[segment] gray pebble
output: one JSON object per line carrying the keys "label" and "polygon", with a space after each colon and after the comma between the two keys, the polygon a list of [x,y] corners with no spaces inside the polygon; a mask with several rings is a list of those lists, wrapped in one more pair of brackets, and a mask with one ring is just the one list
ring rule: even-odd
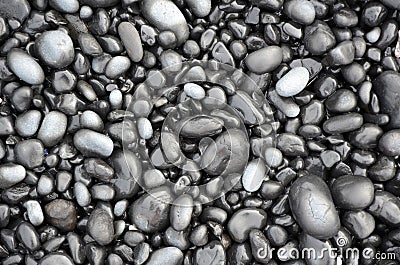
{"label": "gray pebble", "polygon": [[183,255],[182,251],[175,247],[165,247],[157,250],[152,253],[146,264],[147,265],[162,265],[166,264],[171,265],[181,265],[183,261]]}
{"label": "gray pebble", "polygon": [[385,191],[376,191],[373,203],[369,207],[367,211],[379,219],[383,221],[391,226],[398,227],[400,224],[400,201],[398,197],[389,192]]}
{"label": "gray pebble", "polygon": [[320,177],[313,175],[306,175],[296,180],[292,185],[289,194],[289,201],[292,212],[295,219],[299,225],[307,234],[320,239],[325,239],[330,238],[337,234],[340,227],[340,221],[328,187],[324,181]]}
{"label": "gray pebble", "polygon": [[87,174],[91,177],[99,179],[101,181],[105,182],[109,182],[112,178],[114,175],[114,169],[104,161],[100,159],[96,158],[86,158],[84,162],[84,169]]}
{"label": "gray pebble", "polygon": [[336,47],[329,52],[327,58],[326,57],[327,61],[330,65],[340,66],[341,65],[346,65],[352,63],[355,57],[355,49],[354,45],[352,41],[344,41],[340,43],[336,46]]}
{"label": "gray pebble", "polygon": [[149,191],[148,190],[149,194],[144,194],[131,205],[129,215],[131,221],[141,230],[148,233],[153,233],[165,229],[169,224],[169,218],[170,205],[173,201],[173,195],[169,188],[163,186]]}
{"label": "gray pebble", "polygon": [[1,0],[0,3],[0,16],[11,20],[17,20],[21,25],[24,21],[29,15],[31,9],[28,1],[26,0],[17,0],[13,1]]}
{"label": "gray pebble", "polygon": [[81,182],[76,182],[74,185],[74,194],[77,202],[81,207],[85,207],[89,205],[91,201],[91,197],[89,191],[85,185]]}
{"label": "gray pebble", "polygon": [[395,129],[387,132],[383,134],[379,141],[379,148],[385,155],[392,156],[396,156],[400,155],[400,131],[399,129]]}
{"label": "gray pebble", "polygon": [[194,245],[197,246],[203,246],[207,244],[208,240],[208,230],[206,225],[202,224],[193,228],[189,237],[190,242]]}
{"label": "gray pebble", "polygon": [[186,3],[192,11],[195,16],[200,17],[204,17],[208,15],[210,13],[211,9],[211,0],[198,0],[200,1],[194,0],[186,0]]}
{"label": "gray pebble", "polygon": [[108,63],[105,70],[105,73],[108,78],[115,79],[120,76],[124,74],[130,67],[131,63],[128,57],[122,56],[114,56]]}
{"label": "gray pebble", "polygon": [[304,44],[307,50],[314,55],[321,55],[325,53],[335,46],[336,42],[335,36],[331,29],[324,21],[317,20],[312,24],[305,28]]}
{"label": "gray pebble", "polygon": [[92,236],[95,241],[101,245],[108,245],[113,240],[114,236],[114,228],[113,221],[108,212],[104,210],[100,209],[95,209],[91,214],[88,221],[87,225],[88,233]]}
{"label": "gray pebble", "polygon": [[142,3],[142,8],[143,16],[160,31],[169,30],[173,32],[176,36],[178,41],[177,45],[181,45],[183,43],[188,39],[189,35],[189,30],[188,25],[184,16],[180,10],[172,1],[166,0],[143,0]]}
{"label": "gray pebble", "polygon": [[252,229],[262,229],[266,226],[267,220],[267,215],[265,211],[261,209],[253,208],[247,208],[245,209],[241,209],[234,213],[230,219],[227,225],[227,229],[233,240],[239,243],[243,243],[247,239],[249,234]]}
{"label": "gray pebble", "polygon": [[51,176],[47,174],[43,174],[39,179],[37,185],[37,191],[39,195],[45,196],[50,194],[54,189],[54,180]]}
{"label": "gray pebble", "polygon": [[85,55],[94,56],[98,56],[103,54],[103,50],[99,43],[98,42],[94,37],[92,34],[86,33],[81,33],[78,35],[78,39],[79,47],[80,45],[82,51]]}
{"label": "gray pebble", "polygon": [[[268,264],[268,263],[271,259],[272,258],[271,247],[269,242],[261,230],[254,229],[250,231],[249,235],[249,239],[253,256],[255,260],[263,264]],[[264,251],[259,251],[262,250]]]}
{"label": "gray pebble", "polygon": [[44,209],[47,221],[52,225],[63,231],[72,231],[76,227],[77,221],[77,214],[75,205],[72,201],[68,201],[63,199],[56,199],[45,205]]}
{"label": "gray pebble", "polygon": [[50,147],[55,145],[60,142],[63,138],[67,128],[67,116],[63,113],[56,111],[51,111],[45,115],[38,133],[37,138],[43,142],[46,147]]}
{"label": "gray pebble", "polygon": [[186,94],[190,97],[194,99],[199,100],[203,99],[205,97],[205,93],[204,89],[200,86],[194,83],[188,83],[184,85],[184,90]]}
{"label": "gray pebble", "polygon": [[118,33],[120,37],[130,59],[134,62],[140,62],[143,57],[143,49],[140,37],[138,32],[133,24],[129,22],[121,22],[118,27]]}
{"label": "gray pebble", "polygon": [[194,253],[193,260],[193,264],[196,265],[220,264],[226,264],[226,254],[223,245],[218,241],[213,241],[203,247],[197,249]]}
{"label": "gray pebble", "polygon": [[364,177],[360,176],[344,175],[335,180],[331,188],[332,192],[332,196],[336,205],[342,208],[352,210],[358,210],[363,209],[369,206],[372,202],[374,198],[374,188],[373,184],[369,178]]}
{"label": "gray pebble", "polygon": [[110,156],[112,152],[114,147],[113,142],[109,137],[94,131],[86,129],[82,129],[75,133],[74,138],[74,144],[77,149],[84,155],[88,157],[95,156],[106,157]]}
{"label": "gray pebble", "polygon": [[160,186],[164,184],[166,180],[165,177],[161,171],[157,169],[148,169],[150,170],[146,170],[143,175],[143,183],[146,189],[152,189]]}
{"label": "gray pebble", "polygon": [[343,221],[343,225],[354,235],[358,238],[360,239],[364,239],[371,235],[375,229],[375,221],[374,217],[370,214],[364,211],[360,210],[361,211],[350,211],[345,213],[342,219]]}
{"label": "gray pebble", "polygon": [[254,192],[258,190],[261,186],[263,182],[266,177],[267,169],[264,161],[260,158],[252,160],[248,163],[243,173],[242,177],[242,181],[243,187],[246,191],[250,192]]}
{"label": "gray pebble", "polygon": [[140,137],[147,140],[150,139],[153,135],[153,130],[151,122],[146,118],[139,118],[137,122],[138,130]]}
{"label": "gray pebble", "polygon": [[74,49],[73,43],[69,35],[60,30],[54,30],[52,31],[46,31],[39,36],[36,40],[35,45],[35,49],[37,54],[42,61],[47,65],[53,68],[61,68],[65,67],[69,65],[73,62],[75,54]]}
{"label": "gray pebble", "polygon": [[275,70],[279,65],[282,61],[283,55],[282,49],[278,46],[269,46],[256,51],[255,51],[250,54],[245,58],[245,62],[250,71],[256,74],[263,74]]}
{"label": "gray pebble", "polygon": [[11,71],[19,78],[25,82],[29,84],[36,85],[42,84],[45,80],[45,76],[43,70],[39,64],[29,55],[24,51],[20,49],[15,48],[7,53],[7,64]]}
{"label": "gray pebble", "polygon": [[183,123],[181,131],[182,136],[190,138],[198,138],[215,135],[221,132],[224,124],[222,120],[206,115],[196,115],[183,120],[182,123]]}
{"label": "gray pebble", "polygon": [[55,91],[60,93],[64,93],[69,92],[75,87],[77,83],[77,79],[75,75],[69,70],[60,70],[62,71],[57,71],[53,73],[52,80],[52,85]]}
{"label": "gray pebble", "polygon": [[277,142],[277,148],[284,154],[290,156],[306,156],[308,152],[303,138],[297,135],[290,133],[283,133],[278,135]]}
{"label": "gray pebble", "polygon": [[22,165],[30,169],[37,167],[42,165],[44,157],[44,147],[41,141],[40,141],[36,139],[28,139],[30,140],[25,140],[20,142],[16,145],[14,150],[16,157],[17,161]]}
{"label": "gray pebble", "polygon": [[175,199],[174,201],[170,211],[170,221],[172,226],[175,230],[180,231],[184,230],[190,225],[193,209],[193,200],[191,196],[186,194],[184,194]]}
{"label": "gray pebble", "polygon": [[294,21],[304,25],[308,25],[314,22],[316,14],[314,6],[310,1],[306,0],[288,0],[290,1],[285,1],[284,5],[284,9],[285,14],[289,16]]}
{"label": "gray pebble", "polygon": [[264,154],[264,158],[267,165],[267,166],[271,167],[276,168],[282,164],[283,158],[282,152],[280,150],[273,147],[269,147],[265,149]]}
{"label": "gray pebble", "polygon": [[95,112],[90,110],[86,110],[80,115],[79,120],[82,129],[83,128],[88,129],[100,132],[103,131],[104,127],[104,124],[100,116]]}
{"label": "gray pebble", "polygon": [[104,201],[110,201],[114,198],[115,194],[115,190],[109,185],[105,184],[96,184],[91,187],[91,197],[94,199]]}
{"label": "gray pebble", "polygon": [[34,200],[27,200],[23,205],[27,210],[28,220],[29,218],[30,223],[34,225],[34,226],[38,226],[43,223],[44,219],[44,217],[42,209],[38,201]]}
{"label": "gray pebble", "polygon": [[66,1],[60,0],[49,0],[49,5],[56,10],[63,13],[74,13],[78,11],[79,9],[79,4],[78,0],[70,0]]}
{"label": "gray pebble", "polygon": [[21,222],[18,226],[15,233],[18,239],[25,247],[27,249],[30,251],[35,251],[39,249],[41,245],[40,241],[39,236],[34,227],[30,224],[26,222]]}
{"label": "gray pebble", "polygon": [[276,91],[280,96],[285,97],[290,97],[296,95],[302,91],[306,87],[309,80],[309,71],[304,67],[296,67],[291,70],[280,79],[276,84]]}
{"label": "gray pebble", "polygon": [[39,261],[38,265],[55,265],[53,264],[62,265],[73,265],[74,263],[71,258],[67,255],[63,253],[52,253],[45,256]]}
{"label": "gray pebble", "polygon": [[346,114],[334,116],[329,119],[323,123],[323,129],[326,133],[333,134],[344,133],[353,131],[360,128],[362,126],[363,122],[363,117],[361,114],[355,113],[348,113],[350,114]]}
{"label": "gray pebble", "polygon": [[5,189],[10,187],[20,182],[24,179],[26,175],[26,171],[24,167],[20,165],[12,163],[4,163],[0,165],[0,187],[1,189]]}

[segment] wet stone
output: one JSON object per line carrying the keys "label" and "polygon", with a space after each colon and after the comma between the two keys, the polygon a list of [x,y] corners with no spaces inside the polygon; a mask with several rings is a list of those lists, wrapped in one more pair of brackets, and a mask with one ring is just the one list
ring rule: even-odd
{"label": "wet stone", "polygon": [[118,29],[118,33],[130,59],[134,62],[138,62],[142,59],[143,55],[143,50],[141,40],[138,32],[133,24],[129,22],[123,22],[119,24]]}
{"label": "wet stone", "polygon": [[88,221],[87,228],[89,233],[98,244],[103,245],[108,245],[113,240],[114,236],[114,228],[113,221],[110,215],[105,210],[101,209],[95,209],[91,214]]}
{"label": "wet stone", "polygon": [[302,91],[306,86],[309,80],[309,73],[307,69],[303,67],[298,67],[291,70],[280,79],[276,84],[276,90],[279,95],[283,97],[290,97],[296,95]]}
{"label": "wet stone", "polygon": [[292,185],[289,194],[289,202],[294,217],[301,228],[308,234],[321,239],[326,239],[335,235],[338,231],[340,227],[340,222],[338,214],[333,203],[331,194],[327,185],[320,177],[313,175],[307,175],[297,179]]}
{"label": "wet stone", "polygon": [[267,168],[264,161],[262,159],[258,158],[258,159],[253,160],[248,163],[243,173],[242,180],[243,187],[246,191],[250,192],[254,192],[258,190],[261,186],[266,176]]}
{"label": "wet stone", "polygon": [[282,50],[279,46],[269,46],[253,52],[246,57],[245,61],[246,65],[250,71],[257,74],[261,74],[275,70],[282,61],[283,57]]}
{"label": "wet stone", "polygon": [[225,251],[221,243],[217,241],[213,241],[201,248],[196,249],[194,253],[193,262],[194,265],[199,265],[218,264],[225,264],[226,262],[226,256]]}
{"label": "wet stone", "polygon": [[323,127],[324,131],[330,134],[344,133],[353,131],[360,128],[362,126],[363,122],[363,118],[360,114],[356,113],[348,113],[350,114],[346,114],[335,116],[329,119],[323,123]]}
{"label": "wet stone", "polygon": [[18,239],[24,246],[27,250],[31,251],[35,251],[39,249],[41,245],[39,238],[39,236],[34,227],[30,224],[26,222],[23,222],[17,227],[16,231],[16,235]]}
{"label": "wet stone", "polygon": [[5,0],[1,0],[0,3],[0,16],[4,18],[10,19],[14,19],[18,21],[22,24],[24,21],[28,16],[31,10],[31,8],[27,0],[18,0],[10,2],[10,1]]}
{"label": "wet stone", "polygon": [[22,165],[26,167],[31,169],[42,165],[44,157],[44,147],[41,141],[40,141],[36,139],[28,139],[30,140],[25,140],[18,143],[15,147],[14,151],[18,162]]}
{"label": "wet stone", "polygon": [[7,64],[11,71],[22,80],[27,83],[34,85],[38,85],[43,83],[45,78],[43,70],[39,64],[29,55],[24,51],[20,49],[12,49],[7,55]]}
{"label": "wet stone", "polygon": [[71,231],[75,228],[77,221],[77,217],[76,208],[73,202],[62,199],[57,199],[45,205],[44,210],[48,221],[53,225],[63,231]]}
{"label": "wet stone", "polygon": [[52,253],[45,256],[40,260],[38,264],[41,265],[50,265],[54,264],[63,265],[73,265],[74,263],[71,258],[67,255],[62,253]]}
{"label": "wet stone", "polygon": [[166,248],[161,248],[153,252],[150,256],[146,264],[149,265],[161,265],[163,264],[178,265],[182,264],[183,260],[183,255],[182,251],[175,247],[164,247]]}
{"label": "wet stone", "polygon": [[265,211],[260,209],[254,208],[249,208],[247,209],[241,209],[234,213],[230,219],[227,225],[227,229],[233,240],[239,243],[243,243],[247,239],[249,234],[252,229],[263,229],[266,225],[267,219],[267,215]]}
{"label": "wet stone", "polygon": [[65,67],[69,65],[73,62],[75,53],[73,43],[69,35],[60,30],[56,30],[52,31],[47,31],[41,34],[39,38],[35,41],[35,48],[36,52],[41,60],[47,65],[53,68],[61,68]]}
{"label": "wet stone", "polygon": [[375,229],[375,221],[374,217],[370,214],[364,211],[350,211],[345,213],[342,219],[343,220],[343,224],[352,234],[356,235],[357,238],[363,239],[369,237]]}
{"label": "wet stone", "polygon": [[109,137],[94,131],[86,129],[82,129],[75,133],[74,138],[74,144],[77,149],[84,155],[88,157],[95,156],[106,157],[110,156],[113,150],[113,142]]}
{"label": "wet stone", "polygon": [[24,179],[26,175],[26,171],[24,167],[20,165],[12,163],[3,163],[0,167],[0,188],[3,189],[11,187],[16,184],[20,182]]}
{"label": "wet stone", "polygon": [[221,132],[224,124],[223,121],[206,115],[197,115],[199,116],[190,117],[187,121],[183,121],[183,124],[181,132],[182,136],[192,138],[197,138],[216,135]]}
{"label": "wet stone", "polygon": [[45,115],[39,130],[37,137],[47,147],[54,146],[62,140],[67,128],[67,116],[63,113],[56,111],[52,111]]}

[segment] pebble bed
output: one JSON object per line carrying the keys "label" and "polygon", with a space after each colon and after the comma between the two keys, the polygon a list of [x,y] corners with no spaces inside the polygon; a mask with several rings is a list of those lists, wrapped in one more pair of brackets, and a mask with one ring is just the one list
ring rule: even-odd
{"label": "pebble bed", "polygon": [[[400,0],[28,0],[0,0],[0,264],[53,265],[89,264],[94,265],[255,265],[259,264],[278,265],[400,265],[400,73]],[[313,256],[294,255],[311,248],[317,253]],[[348,249],[358,249],[363,255],[344,255]],[[329,250],[342,255],[331,256]]]}

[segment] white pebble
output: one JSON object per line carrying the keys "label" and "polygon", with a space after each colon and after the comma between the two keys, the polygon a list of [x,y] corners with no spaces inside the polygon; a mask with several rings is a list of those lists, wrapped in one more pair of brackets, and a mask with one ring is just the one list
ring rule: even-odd
{"label": "white pebble", "polygon": [[303,67],[298,67],[292,69],[279,80],[276,85],[276,91],[280,96],[285,97],[290,97],[296,95],[302,91],[303,91],[305,87],[306,87],[310,77],[309,73],[307,69]]}
{"label": "white pebble", "polygon": [[146,139],[146,140],[151,138],[153,134],[153,129],[150,121],[146,118],[139,118],[137,122],[138,131],[141,138]]}
{"label": "white pebble", "polygon": [[204,89],[200,86],[196,84],[192,83],[188,83],[184,85],[184,92],[190,97],[194,99],[199,100],[203,99],[205,97],[205,93]]}

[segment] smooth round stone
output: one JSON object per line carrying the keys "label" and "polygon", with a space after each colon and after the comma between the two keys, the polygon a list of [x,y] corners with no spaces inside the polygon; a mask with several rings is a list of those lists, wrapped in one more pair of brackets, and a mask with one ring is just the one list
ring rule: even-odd
{"label": "smooth round stone", "polygon": [[11,187],[16,184],[20,182],[24,179],[26,175],[26,171],[24,167],[20,165],[12,163],[4,163],[0,165],[0,189],[5,189]]}
{"label": "smooth round stone", "polygon": [[324,181],[320,177],[313,175],[306,175],[296,180],[291,186],[289,194],[289,201],[293,216],[304,232],[319,239],[327,239],[336,235],[340,227],[340,220],[331,196],[330,190]]}
{"label": "smooth round stone", "polygon": [[158,37],[158,41],[161,46],[166,49],[175,47],[177,42],[177,39],[175,35],[172,31],[163,31],[159,33]]}
{"label": "smooth round stone", "polygon": [[342,113],[351,111],[355,109],[357,105],[357,98],[356,96],[351,90],[347,89],[342,89],[338,90],[334,93],[325,101],[325,105],[328,110],[332,112],[340,112]]}
{"label": "smooth round stone", "polygon": [[62,265],[74,265],[74,263],[72,259],[67,255],[62,253],[52,253],[45,256],[39,261],[38,265],[55,265],[53,264]]}
{"label": "smooth round stone", "polygon": [[62,0],[49,0],[49,5],[56,10],[63,13],[76,13],[79,9],[79,4],[78,0],[66,0],[68,1]]}
{"label": "smooth round stone", "polygon": [[196,265],[222,264],[226,264],[226,254],[223,245],[218,241],[213,241],[203,247],[196,249],[194,253],[193,260],[193,264]]}
{"label": "smooth round stone", "polygon": [[36,139],[30,139],[19,142],[16,146],[14,150],[16,157],[17,161],[22,165],[30,169],[37,167],[42,165],[44,157],[44,147],[41,141],[40,141]]}
{"label": "smooth round stone", "polygon": [[72,41],[69,35],[60,30],[55,30],[51,31],[46,31],[39,36],[36,40],[35,45],[35,49],[37,54],[42,61],[47,65],[53,68],[61,68],[65,67],[69,65],[73,62],[75,54],[74,50],[74,46]]}
{"label": "smooth round stone", "polygon": [[110,7],[115,5],[119,3],[121,1],[119,0],[81,0],[80,2],[83,4],[85,4],[95,8],[104,7]]}
{"label": "smooth round stone", "polygon": [[332,194],[336,206],[346,209],[353,210],[360,210],[365,208],[369,206],[372,202],[374,198],[374,187],[372,182],[369,178],[360,176],[344,175],[335,180],[331,188]]}
{"label": "smooth round stone", "polygon": [[139,118],[137,122],[138,131],[141,138],[148,140],[149,139],[153,136],[153,130],[151,122],[146,118]]}
{"label": "smooth round stone", "polygon": [[[301,233],[299,237],[299,249],[302,253],[306,253],[306,250],[313,250],[307,253],[314,253],[312,254],[305,254],[304,259],[304,263],[297,263],[295,260],[293,264],[297,265],[301,264],[318,265],[323,264],[328,265],[332,265],[336,263],[336,258],[331,257],[330,253],[334,250],[330,241],[320,240],[309,235],[305,233]],[[288,248],[282,247],[287,251],[297,249],[297,242],[296,246],[292,245],[288,246]]]}
{"label": "smooth round stone", "polygon": [[130,68],[131,64],[131,63],[128,57],[122,56],[114,56],[108,63],[106,67],[105,72],[106,76],[112,79],[116,79],[118,77],[122,75]]}
{"label": "smooth round stone", "polygon": [[93,199],[97,200],[106,201],[110,201],[114,198],[115,194],[114,188],[109,185],[105,184],[96,184],[91,187],[91,195]]}
{"label": "smooth round stone", "polygon": [[91,200],[91,196],[89,191],[87,187],[81,182],[75,182],[73,191],[74,191],[75,198],[79,206],[84,207],[88,206],[90,204]]}
{"label": "smooth round stone", "polygon": [[118,27],[118,31],[119,37],[120,37],[130,59],[134,62],[139,62],[143,57],[143,49],[141,41],[141,39],[138,32],[133,24],[129,22],[121,22]]}
{"label": "smooth round stone", "polygon": [[381,112],[390,115],[390,122],[389,124],[391,128],[400,128],[400,106],[397,99],[399,91],[398,86],[400,82],[400,74],[396,72],[392,71],[385,71],[377,77],[373,82],[373,86],[380,103]]}
{"label": "smooth round stone", "polygon": [[16,111],[20,112],[24,112],[25,111],[30,107],[33,97],[33,91],[30,87],[26,86],[24,86],[18,88],[14,90],[10,98],[10,101]]}
{"label": "smooth round stone", "polygon": [[199,115],[197,116],[191,117],[186,121],[183,122],[182,128],[180,132],[184,137],[193,138],[200,138],[208,136],[212,136],[217,134],[221,132],[223,127],[223,121],[209,116],[203,115]]}
{"label": "smooth round stone", "polygon": [[345,66],[342,69],[342,74],[345,80],[350,84],[355,86],[358,85],[365,80],[366,74],[365,70],[362,65],[354,62],[352,64]]}
{"label": "smooth round stone", "polygon": [[175,247],[166,247],[157,250],[153,252],[152,253],[150,257],[146,263],[146,265],[166,265],[164,264],[173,265],[181,265],[183,262],[183,254],[181,250]]}
{"label": "smooth round stone", "polygon": [[75,229],[77,221],[77,216],[75,204],[71,201],[69,201],[62,199],[56,199],[45,205],[44,209],[47,221],[52,225],[63,231],[72,231]]}
{"label": "smooth round stone", "polygon": [[353,131],[360,128],[362,126],[363,122],[363,117],[361,114],[355,113],[348,113],[350,114],[346,114],[334,116],[329,119],[323,123],[323,129],[326,133],[333,134],[344,133]]}
{"label": "smooth round stone", "polygon": [[396,156],[400,155],[400,129],[396,129],[387,132],[383,134],[379,141],[379,148],[385,155],[390,156]]}
{"label": "smooth round stone", "polygon": [[245,59],[245,63],[250,71],[256,74],[262,74],[273,71],[279,66],[282,61],[283,57],[283,53],[282,49],[278,46],[269,46],[264,48],[260,49],[249,54]]}
{"label": "smooth round stone", "polygon": [[189,30],[188,25],[184,16],[180,10],[172,1],[166,0],[143,0],[142,3],[142,13],[144,17],[160,31],[171,30],[176,36],[178,41],[177,45],[181,45],[188,39],[189,35]]}
{"label": "smooth round stone", "polygon": [[29,55],[24,51],[20,49],[15,48],[7,53],[7,64],[10,70],[19,78],[25,82],[32,85],[38,85],[44,83],[45,77],[43,70],[39,64]]}
{"label": "smooth round stone", "polygon": [[17,228],[15,233],[19,241],[20,242],[24,245],[27,250],[31,251],[35,251],[39,249],[41,245],[40,241],[39,236],[35,229],[30,223],[26,222],[22,222]]}
{"label": "smooth round stone", "polygon": [[100,116],[95,112],[90,110],[87,110],[83,112],[79,119],[79,121],[82,129],[83,128],[90,129],[96,131],[101,131],[104,129],[104,125],[102,120]]}
{"label": "smooth round stone", "polygon": [[102,209],[95,209],[91,214],[88,221],[87,226],[88,232],[92,237],[95,241],[101,245],[108,245],[113,240],[114,236],[114,228],[113,221],[109,213]]}
{"label": "smooth round stone", "polygon": [[336,42],[335,36],[331,29],[324,21],[317,20],[312,24],[305,28],[304,43],[307,50],[314,55],[322,55],[335,46]]}
{"label": "smooth round stone", "polygon": [[227,264],[235,264],[239,265],[240,264],[246,265],[251,264],[252,256],[252,254],[250,246],[248,243],[239,244],[235,243],[227,250]]}
{"label": "smooth round stone", "polygon": [[170,211],[170,219],[171,225],[174,229],[178,231],[182,231],[186,229],[190,224],[193,210],[193,200],[191,196],[186,194],[184,194],[175,199],[174,201]]}
{"label": "smooth round stone", "polygon": [[77,79],[74,73],[69,70],[60,70],[62,71],[58,71],[54,72],[52,79],[52,85],[55,91],[59,93],[64,93],[69,92],[75,87],[77,83]]}
{"label": "smooth round stone", "polygon": [[290,97],[296,95],[302,91],[303,91],[305,87],[306,87],[309,80],[309,71],[304,67],[296,67],[291,70],[280,79],[276,84],[276,91],[280,96],[285,97]]}
{"label": "smooth round stone", "polygon": [[51,111],[45,115],[38,133],[37,138],[42,141],[45,146],[48,147],[54,146],[62,140],[66,131],[68,122],[67,117],[64,113],[56,111]]}
{"label": "smooth round stone", "polygon": [[375,221],[374,217],[370,214],[364,211],[350,211],[345,213],[342,219],[343,220],[343,224],[350,232],[358,238],[360,239],[364,239],[371,235],[372,233],[375,229]]}
{"label": "smooth round stone", "polygon": [[170,220],[169,213],[170,209],[170,205],[173,201],[173,195],[169,188],[165,187],[160,187],[149,191],[134,202],[130,208],[129,215],[131,221],[141,230],[147,233],[152,233],[163,230],[168,227]]}
{"label": "smooth round stone", "polygon": [[199,100],[203,99],[205,97],[205,93],[204,89],[200,86],[196,84],[192,83],[188,83],[184,85],[184,92],[190,97],[194,99]]}
{"label": "smooth round stone", "polygon": [[367,211],[379,219],[393,227],[398,227],[400,224],[400,199],[391,193],[386,191],[376,191],[373,203],[369,207]]}
{"label": "smooth round stone", "polygon": [[267,165],[267,166],[275,168],[282,164],[283,158],[282,152],[278,149],[271,147],[269,147],[265,149],[264,154],[264,158]]}
{"label": "smooth round stone", "polygon": [[110,156],[114,148],[113,141],[107,136],[91,130],[86,129],[82,129],[75,133],[73,140],[75,147],[84,155],[88,157],[106,157]]}
{"label": "smooth round stone", "polygon": [[311,1],[303,0],[289,0],[284,2],[284,6],[283,10],[287,16],[288,16],[293,20],[303,25],[308,25],[314,22],[316,14],[314,6]]}
{"label": "smooth round stone", "polygon": [[248,238],[249,234],[252,229],[257,229],[262,230],[266,226],[267,222],[267,214],[264,210],[255,208],[247,208],[245,209],[241,209],[234,213],[230,219],[227,225],[227,229],[233,240],[239,243],[243,243]]}
{"label": "smooth round stone", "polygon": [[306,156],[307,154],[307,149],[305,145],[305,142],[303,138],[297,135],[290,133],[283,133],[278,136],[277,141],[277,148],[284,154],[288,156]]}
{"label": "smooth round stone", "polygon": [[329,64],[332,65],[338,66],[343,65],[347,65],[353,62],[353,61],[355,57],[355,49],[354,45],[352,41],[343,41],[330,51],[329,51],[328,55],[326,59]]}
{"label": "smooth round stone", "polygon": [[44,219],[43,211],[42,210],[39,202],[34,200],[30,200],[28,201],[27,201],[23,204],[27,211],[28,218],[31,224],[32,224],[35,226],[37,226],[43,223]]}
{"label": "smooth round stone", "polygon": [[400,3],[398,1],[394,0],[380,0],[380,2],[381,2],[388,7],[392,9],[400,10]]}
{"label": "smooth round stone", "polygon": [[211,9],[211,0],[186,0],[186,3],[192,11],[195,16],[200,17],[204,17],[208,15],[210,13]]}
{"label": "smooth round stone", "polygon": [[248,163],[243,173],[242,177],[242,181],[243,187],[246,191],[250,192],[254,192],[258,190],[261,186],[266,176],[267,169],[264,161],[260,158],[252,160]]}

